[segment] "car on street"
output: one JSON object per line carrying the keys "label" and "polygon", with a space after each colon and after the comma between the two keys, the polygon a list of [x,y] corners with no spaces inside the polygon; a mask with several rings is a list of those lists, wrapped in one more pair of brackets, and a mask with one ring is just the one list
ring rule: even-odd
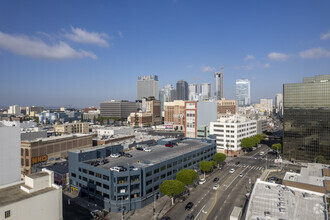
{"label": "car on street", "polygon": [[220,179],[216,177],[216,178],[213,179],[213,182],[216,182]]}
{"label": "car on street", "polygon": [[264,155],[264,151],[262,151],[258,154],[262,156]]}
{"label": "car on street", "polygon": [[111,154],[110,157],[115,158],[117,158],[121,156],[117,153],[113,154]]}
{"label": "car on street", "polygon": [[244,164],[241,166],[244,168],[247,166]]}
{"label": "car on street", "polygon": [[235,171],[235,169],[232,169],[228,172],[230,173],[234,173]]}
{"label": "car on street", "polygon": [[129,157],[129,158],[134,156],[130,155],[132,154],[126,153],[124,155],[125,157]]}
{"label": "car on street", "polygon": [[101,211],[99,210],[94,210],[90,212],[91,216],[94,218],[101,216]]}
{"label": "car on street", "polygon": [[239,176],[242,177],[243,177],[243,174],[241,172]]}
{"label": "car on street", "polygon": [[199,180],[199,185],[201,185],[205,183],[207,181],[203,178]]}
{"label": "car on street", "polygon": [[164,147],[168,147],[173,148],[175,146],[172,144],[168,143],[164,145],[166,146]]}
{"label": "car on street", "polygon": [[213,190],[217,190],[219,188],[219,184],[215,184],[213,187]]}
{"label": "car on street", "polygon": [[152,151],[151,148],[144,148],[143,151],[147,152],[151,152]]}
{"label": "car on street", "polygon": [[239,160],[238,162],[234,163],[237,165],[240,164]]}
{"label": "car on street", "polygon": [[258,157],[256,156],[254,156],[254,159],[258,159]]}
{"label": "car on street", "polygon": [[128,167],[131,169],[129,170],[137,171],[139,169],[133,166]]}
{"label": "car on street", "polygon": [[193,207],[194,203],[192,202],[188,202],[186,206],[185,205],[185,210],[188,211],[190,211]]}
{"label": "car on street", "polygon": [[170,220],[171,218],[167,216],[165,216],[160,219],[161,220]]}
{"label": "car on street", "polygon": [[188,214],[185,219],[186,220],[193,220],[194,219],[194,215],[192,214]]}
{"label": "car on street", "polygon": [[136,147],[136,150],[142,151],[145,150],[141,147]]}

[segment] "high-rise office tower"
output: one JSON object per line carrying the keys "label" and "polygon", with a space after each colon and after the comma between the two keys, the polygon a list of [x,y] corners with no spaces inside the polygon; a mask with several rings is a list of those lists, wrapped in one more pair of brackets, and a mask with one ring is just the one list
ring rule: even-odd
{"label": "high-rise office tower", "polygon": [[179,100],[188,100],[188,92],[189,94],[188,87],[188,83],[186,81],[182,80],[181,80],[176,83],[176,91],[177,95],[176,99]]}
{"label": "high-rise office tower", "polygon": [[192,101],[197,99],[198,95],[198,89],[197,84],[188,84],[188,92],[189,90],[188,100]]}
{"label": "high-rise office tower", "polygon": [[236,98],[238,102],[238,106],[246,106],[251,104],[250,87],[250,81],[247,79],[237,79],[236,82]]}
{"label": "high-rise office tower", "polygon": [[283,116],[283,95],[279,93],[280,94],[276,94],[275,99],[275,106],[276,114],[280,115],[278,116]]}
{"label": "high-rise office tower", "polygon": [[210,99],[211,97],[211,84],[209,83],[203,83],[201,84],[200,85],[200,89],[201,99],[203,100]]}
{"label": "high-rise office tower", "polygon": [[164,111],[164,102],[170,102],[175,100],[176,96],[176,91],[174,87],[172,85],[168,84],[169,85],[166,85],[160,90],[159,95],[159,99],[161,102],[161,111]]}
{"label": "high-rise office tower", "polygon": [[216,100],[221,100],[219,99],[223,98],[223,72],[216,72],[214,73],[215,87],[215,96]]}
{"label": "high-rise office tower", "polygon": [[152,96],[156,98],[154,99],[159,99],[158,80],[158,76],[156,75],[146,75],[144,76],[140,76],[138,77],[137,86],[137,100],[142,100],[142,98],[146,98]]}
{"label": "high-rise office tower", "polygon": [[283,84],[284,112],[283,118],[284,122],[283,149],[284,157],[289,160],[296,160],[314,162],[318,156],[323,156],[329,164],[330,160],[330,81],[330,75],[316,75],[318,76],[304,78],[302,83]]}

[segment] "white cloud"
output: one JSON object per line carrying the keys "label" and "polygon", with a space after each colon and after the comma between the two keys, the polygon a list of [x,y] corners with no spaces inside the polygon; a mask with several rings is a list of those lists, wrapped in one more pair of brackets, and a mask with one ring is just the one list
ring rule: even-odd
{"label": "white cloud", "polygon": [[325,35],[323,32],[320,36],[320,39],[323,40],[330,39],[330,29],[327,34],[326,32]]}
{"label": "white cloud", "polygon": [[245,56],[247,57],[244,58],[244,61],[250,60],[254,60],[255,58],[253,55],[249,54]]}
{"label": "white cloud", "polygon": [[109,47],[109,45],[107,41],[105,40],[109,38],[107,34],[103,33],[93,32],[89,32],[85,30],[84,29],[71,27],[71,29],[72,33],[66,33],[64,36],[69,39],[76,42],[80,43],[93,44],[103,47]]}
{"label": "white cloud", "polygon": [[192,68],[194,66],[192,65],[187,65],[186,68]]}
{"label": "white cloud", "polygon": [[242,65],[244,66],[236,66],[235,69],[242,70],[240,69],[246,70],[250,70],[254,69],[254,66],[250,65],[244,65],[246,66]]}
{"label": "white cloud", "polygon": [[0,31],[0,48],[11,52],[16,54],[38,58],[47,59],[59,60],[80,58],[85,57],[89,57],[93,59],[97,59],[96,55],[91,52],[89,52],[82,50],[79,52],[72,48],[66,43],[61,41],[57,44],[49,45],[42,40],[21,35],[21,36],[7,34]]}
{"label": "white cloud", "polygon": [[118,36],[121,38],[123,38],[123,34],[120,30],[118,33]]}
{"label": "white cloud", "polygon": [[274,61],[286,61],[289,57],[288,55],[281,53],[275,52],[270,53],[268,54],[268,58]]}
{"label": "white cloud", "polygon": [[325,57],[330,57],[330,51],[328,51],[320,47],[316,48],[315,48],[300,52],[299,54],[301,58],[308,59],[313,59]]}
{"label": "white cloud", "polygon": [[215,67],[206,66],[202,66],[201,69],[203,72],[212,72],[216,70]]}
{"label": "white cloud", "polygon": [[263,68],[270,68],[270,64],[268,63],[267,63],[263,65]]}

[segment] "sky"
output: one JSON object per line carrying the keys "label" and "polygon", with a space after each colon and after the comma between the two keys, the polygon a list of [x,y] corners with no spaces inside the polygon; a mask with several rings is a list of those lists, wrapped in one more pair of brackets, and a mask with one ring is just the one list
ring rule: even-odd
{"label": "sky", "polygon": [[159,90],[166,84],[175,85],[181,78],[189,83],[201,83],[210,82],[214,90],[213,74],[224,66],[224,96],[228,99],[235,99],[235,80],[241,78],[248,78],[251,82],[251,102],[258,102],[260,98],[273,98],[278,93],[282,93],[283,84],[301,82],[302,78],[322,74],[330,74],[330,1],[278,0],[158,0],[90,1],[0,0],[0,106],[18,105],[23,106],[39,105],[46,106],[69,106],[76,107],[99,106],[100,102],[113,99],[136,100],[136,77],[143,75],[159,75]]}

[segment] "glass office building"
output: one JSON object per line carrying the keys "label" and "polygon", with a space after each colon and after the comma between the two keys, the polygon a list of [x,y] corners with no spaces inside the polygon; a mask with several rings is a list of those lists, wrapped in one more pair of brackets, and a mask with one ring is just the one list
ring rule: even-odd
{"label": "glass office building", "polygon": [[289,160],[294,160],[314,162],[317,156],[322,155],[329,163],[330,159],[330,75],[318,75],[314,77],[303,78],[303,83],[284,84],[283,90],[284,94],[284,132],[283,143],[284,157]]}
{"label": "glass office building", "polygon": [[251,104],[250,86],[250,81],[247,79],[237,79],[236,82],[236,98],[238,102],[238,106],[246,106]]}

